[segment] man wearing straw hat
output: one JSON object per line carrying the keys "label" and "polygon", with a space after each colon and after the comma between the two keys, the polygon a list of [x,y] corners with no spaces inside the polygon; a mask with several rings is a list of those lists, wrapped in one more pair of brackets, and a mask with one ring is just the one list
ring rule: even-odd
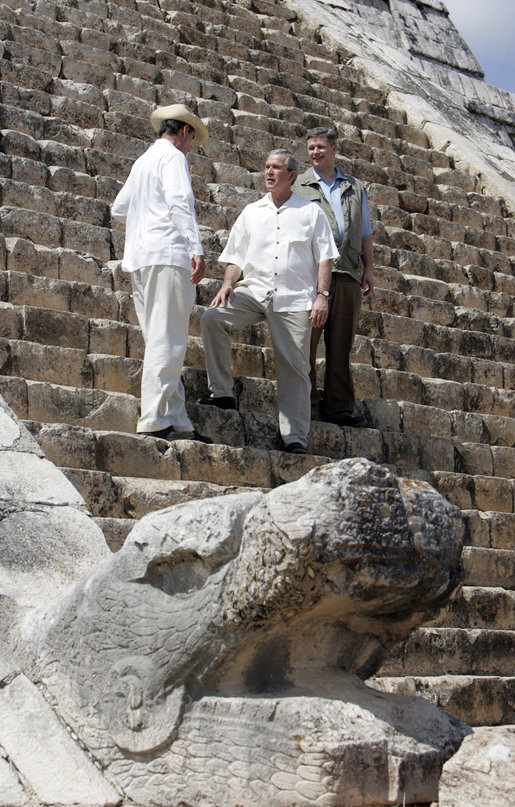
{"label": "man wearing straw hat", "polygon": [[194,201],[186,155],[192,145],[201,145],[208,140],[208,131],[200,119],[180,103],[156,108],[149,119],[159,138],[135,162],[128,178],[112,205],[112,217],[126,225],[125,245],[122,269],[131,275],[135,308],[145,341],[145,351],[141,387],[141,414],[137,426],[138,433],[171,440],[188,439],[212,442],[196,432],[186,412],[184,391],[181,375],[186,350],[190,314],[195,300],[195,287],[204,276],[205,266],[199,229],[196,220]]}

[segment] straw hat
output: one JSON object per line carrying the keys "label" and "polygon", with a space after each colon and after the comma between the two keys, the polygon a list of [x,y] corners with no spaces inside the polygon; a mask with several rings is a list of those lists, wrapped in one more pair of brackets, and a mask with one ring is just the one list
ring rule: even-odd
{"label": "straw hat", "polygon": [[207,128],[198,117],[191,112],[182,104],[174,104],[168,106],[158,107],[153,111],[150,117],[150,122],[155,131],[158,132],[163,121],[172,119],[181,121],[190,125],[194,130],[193,143],[198,146],[204,144],[208,139],[208,132]]}

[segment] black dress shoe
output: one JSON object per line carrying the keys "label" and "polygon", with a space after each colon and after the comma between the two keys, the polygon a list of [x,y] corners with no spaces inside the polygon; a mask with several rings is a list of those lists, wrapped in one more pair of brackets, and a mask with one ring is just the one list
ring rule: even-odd
{"label": "black dress shoe", "polygon": [[209,405],[217,407],[221,409],[227,410],[232,409],[236,409],[236,403],[234,397],[228,396],[221,396],[219,397],[210,396],[198,400],[197,403],[203,405]]}
{"label": "black dress shoe", "polygon": [[178,431],[171,425],[160,430],[154,431],[148,431],[139,433],[139,434],[167,440],[172,441],[182,439],[194,439],[193,435],[194,431]]}
{"label": "black dress shoe", "polygon": [[332,423],[339,426],[356,427],[363,427],[367,425],[367,420],[362,414],[352,415],[332,416],[330,415],[322,414],[321,419],[323,422]]}
{"label": "black dress shoe", "polygon": [[291,454],[300,454],[305,455],[308,453],[305,447],[298,442],[292,442],[284,445],[284,452]]}
{"label": "black dress shoe", "polygon": [[173,426],[169,426],[160,430],[152,432],[141,432],[140,434],[169,441],[184,440],[192,440],[208,444],[212,444],[213,440],[206,436],[200,434],[194,429],[191,431],[177,431]]}
{"label": "black dress shoe", "polygon": [[201,442],[207,444],[213,444],[214,441],[209,437],[201,434],[199,433],[194,429],[193,431],[193,435],[192,439],[195,441]]}

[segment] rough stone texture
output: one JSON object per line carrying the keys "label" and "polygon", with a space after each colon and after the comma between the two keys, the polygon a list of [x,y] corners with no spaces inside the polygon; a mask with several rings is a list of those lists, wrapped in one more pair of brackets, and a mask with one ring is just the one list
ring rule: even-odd
{"label": "rough stone texture", "polygon": [[[515,226],[513,215],[513,95],[484,84],[477,64],[438,0],[307,0],[226,2],[66,0],[8,0],[0,6],[1,41],[0,174],[3,234],[0,239],[0,391],[46,452],[82,494],[113,549],[119,549],[130,528],[130,520],[158,507],[258,485],[266,488],[290,481],[330,458],[361,456],[388,464],[404,477],[428,481],[465,510],[464,580],[470,587],[384,661],[392,677],[380,679],[386,690],[421,695],[472,725],[514,721],[513,635],[512,584],[514,517],[513,323]],[[287,146],[305,161],[304,129],[334,123],[340,136],[340,166],[367,182],[374,230],[377,289],[363,307],[354,359],[355,386],[370,427],[356,430],[314,422],[307,457],[286,456],[279,448],[273,362],[267,329],[261,326],[236,332],[233,362],[240,412],[223,412],[191,403],[206,393],[204,357],[198,330],[200,314],[217,290],[223,271],[217,260],[235,216],[245,200],[264,192],[262,169],[268,146]],[[225,446],[176,445],[134,436],[143,345],[130,295],[130,278],[119,270],[124,231],[109,221],[108,206],[153,134],[146,118],[150,104],[183,101],[210,124],[207,146],[188,154],[208,269],[192,319],[185,377],[188,404],[195,426]],[[66,566],[60,570],[58,556],[40,555],[48,574],[38,591],[17,556],[15,577],[6,580],[26,606],[2,597],[3,636],[9,641],[23,611],[74,576],[72,539],[75,507],[81,510],[77,570],[82,570],[87,519],[83,503],[42,506],[35,502],[4,524],[58,525],[47,550],[66,548]],[[44,468],[48,492],[57,502],[66,485],[37,453],[20,461],[20,469]],[[1,419],[6,455],[29,436]],[[41,551],[23,528],[22,547]],[[3,461],[10,483],[16,463]],[[198,780],[207,770],[200,748]]]}
{"label": "rough stone texture", "polygon": [[[61,804],[116,805],[120,800],[118,792],[103,776],[79,746],[75,743],[38,690],[24,675],[18,675],[7,685],[0,688],[0,744],[17,771],[22,772],[23,784],[31,789],[43,804]],[[0,797],[5,799],[12,791],[18,803],[23,804],[23,792],[19,794],[20,782],[12,781],[13,773],[11,768],[11,777],[5,776],[5,789],[0,778]],[[2,805],[11,805],[10,801],[3,801]]]}
{"label": "rough stone texture", "polygon": [[23,644],[62,715],[128,796],[142,804],[281,805],[333,804],[344,793],[348,805],[429,801],[435,797],[441,763],[460,741],[464,728],[426,702],[380,694],[358,681],[376,669],[388,647],[437,610],[459,585],[460,523],[457,511],[425,483],[406,481],[365,460],[348,460],[311,471],[306,477],[267,493],[242,493],[169,508],[147,516],[132,531],[121,550],[75,584],[58,603],[29,614],[23,629]]}
{"label": "rough stone texture", "polygon": [[515,788],[515,725],[499,727],[477,727],[472,734],[467,736],[457,754],[444,765],[439,791],[439,807],[499,807],[512,807]]}
{"label": "rough stone texture", "polygon": [[[485,84],[479,64],[451,22],[443,3],[417,3],[406,0],[392,0],[388,3],[360,0],[336,2],[329,0],[295,0],[294,7],[307,20],[317,25],[322,40],[329,50],[335,47],[345,54],[347,63],[364,73],[368,83],[388,96],[391,105],[406,111],[409,127],[403,126],[403,136],[426,149],[429,137],[433,148],[444,151],[454,159],[456,167],[462,172],[463,182],[479,176],[478,184],[472,183],[470,191],[485,190],[493,196],[501,196],[513,215],[515,211],[513,184],[515,177],[515,160],[512,141],[515,118],[515,102],[513,94]],[[452,183],[458,178],[455,171]]]}
{"label": "rough stone texture", "polygon": [[52,599],[59,594],[72,582],[109,554],[103,535],[86,513],[85,502],[77,491],[54,465],[43,457],[41,448],[0,397],[0,622],[3,638],[12,633],[18,620],[27,610]]}

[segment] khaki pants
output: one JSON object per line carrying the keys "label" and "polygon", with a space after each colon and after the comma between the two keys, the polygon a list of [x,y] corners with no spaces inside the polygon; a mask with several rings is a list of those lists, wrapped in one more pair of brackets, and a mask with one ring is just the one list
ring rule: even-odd
{"label": "khaki pants", "polygon": [[311,328],[309,311],[289,312],[275,312],[272,308],[272,298],[259,303],[246,288],[236,288],[231,302],[227,307],[209,308],[202,317],[201,326],[207,365],[208,381],[211,392],[215,397],[233,396],[233,379],[231,373],[231,327],[241,328],[265,320],[267,321],[273,346],[276,372],[280,431],[285,445],[298,442],[306,448],[310,421],[309,345]]}
{"label": "khaki pants", "polygon": [[358,324],[361,307],[362,291],[359,283],[349,275],[339,272],[333,272],[332,276],[329,303],[329,315],[324,328],[314,328],[312,332],[310,354],[310,377],[312,385],[312,404],[319,404],[319,398],[316,381],[316,356],[318,344],[323,331],[325,346],[325,369],[323,399],[321,403],[321,414],[338,417],[352,414],[355,401],[354,388],[350,363],[350,356]]}
{"label": "khaki pants", "polygon": [[144,267],[131,274],[135,308],[145,341],[145,351],[141,387],[141,415],[137,425],[137,432],[157,431],[170,425],[179,431],[191,431],[193,426],[186,412],[184,388],[180,378],[186,351],[190,315],[195,299],[195,286],[190,279],[190,270],[181,267],[156,265]]}

